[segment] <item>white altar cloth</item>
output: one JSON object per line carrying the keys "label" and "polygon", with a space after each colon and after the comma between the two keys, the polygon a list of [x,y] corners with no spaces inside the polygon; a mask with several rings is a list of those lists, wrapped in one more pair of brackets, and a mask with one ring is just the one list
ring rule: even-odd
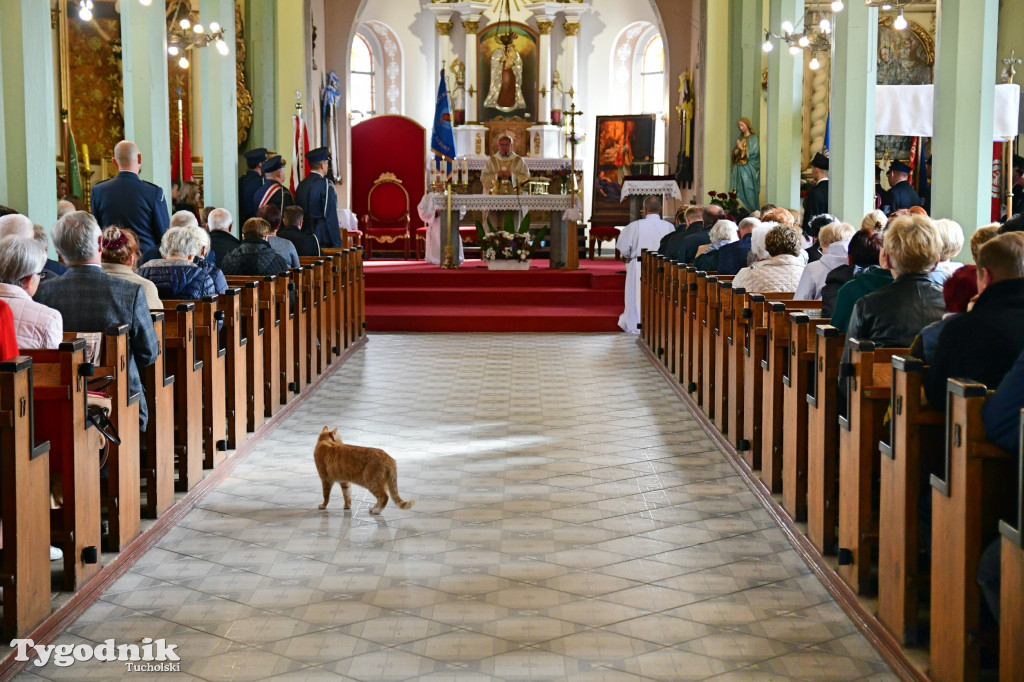
{"label": "white altar cloth", "polygon": [[[920,137],[933,137],[934,85],[877,85],[876,90],[875,134]],[[993,141],[1000,141],[1018,136],[1020,84],[996,84],[995,89]]]}
{"label": "white altar cloth", "polygon": [[677,200],[681,201],[682,199],[678,184],[673,180],[626,180],[623,184],[621,191],[621,197],[620,202],[631,196],[670,195]]}

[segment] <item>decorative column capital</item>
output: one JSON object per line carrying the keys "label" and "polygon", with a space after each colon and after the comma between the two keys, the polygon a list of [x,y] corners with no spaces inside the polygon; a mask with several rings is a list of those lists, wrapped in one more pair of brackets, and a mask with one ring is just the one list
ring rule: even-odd
{"label": "decorative column capital", "polygon": [[471,33],[476,34],[479,28],[480,19],[468,19],[462,21],[463,28],[467,33]]}
{"label": "decorative column capital", "polygon": [[453,26],[452,22],[442,21],[436,21],[435,24],[435,28],[438,35],[443,36],[449,36]]}
{"label": "decorative column capital", "polygon": [[566,36],[577,36],[579,32],[581,23],[577,21],[573,22],[569,21],[565,21],[563,25]]}
{"label": "decorative column capital", "polygon": [[541,35],[548,35],[551,33],[553,26],[553,21],[549,20],[542,20],[538,19],[537,24],[538,30]]}

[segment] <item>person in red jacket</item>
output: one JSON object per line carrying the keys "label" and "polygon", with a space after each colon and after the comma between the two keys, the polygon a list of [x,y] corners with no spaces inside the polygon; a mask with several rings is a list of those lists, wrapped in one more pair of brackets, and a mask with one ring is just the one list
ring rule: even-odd
{"label": "person in red jacket", "polygon": [[6,302],[0,301],[0,361],[5,361],[19,355],[19,350],[17,345],[13,315],[11,309]]}

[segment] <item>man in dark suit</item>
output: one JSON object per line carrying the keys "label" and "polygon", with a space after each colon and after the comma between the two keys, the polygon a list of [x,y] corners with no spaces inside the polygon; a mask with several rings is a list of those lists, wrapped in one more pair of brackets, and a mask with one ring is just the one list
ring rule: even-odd
{"label": "man in dark suit", "polygon": [[303,209],[299,206],[293,206],[286,209],[282,217],[282,225],[277,234],[281,238],[289,241],[294,245],[297,255],[301,257],[317,257],[321,255],[319,242],[316,236],[303,226]]}
{"label": "man in dark suit", "polygon": [[262,165],[265,180],[264,184],[256,189],[253,195],[254,206],[257,213],[263,205],[274,205],[283,213],[285,208],[295,203],[291,191],[283,185],[284,173],[284,167],[286,163],[280,155],[275,155],[268,158]]}
{"label": "man in dark suit", "polygon": [[883,197],[883,211],[890,213],[897,210],[910,208],[914,206],[922,206],[922,201],[908,181],[912,168],[900,161],[895,161],[890,166],[888,173],[890,188]]}
{"label": "man in dark suit", "polygon": [[226,209],[216,209],[210,213],[208,220],[209,233],[211,245],[210,249],[215,256],[214,262],[223,263],[227,255],[242,243],[233,233],[233,223],[231,215]]}
{"label": "man in dark suit", "polygon": [[701,206],[691,206],[684,212],[684,220],[681,224],[677,225],[675,230],[662,239],[659,246],[658,253],[665,255],[677,252],[683,239],[691,234],[694,234],[703,230],[703,222],[701,221],[702,211]]}
{"label": "man in dark suit", "polygon": [[311,172],[296,189],[296,203],[303,208],[303,219],[307,232],[312,232],[324,248],[341,248],[343,244],[337,217],[337,199],[335,189],[327,176],[329,167],[329,155],[326,147],[321,147],[306,153],[306,159],[310,162]]}
{"label": "man in dark suit", "polygon": [[97,183],[92,190],[91,208],[98,224],[105,228],[113,225],[132,230],[137,237],[141,253],[159,244],[162,236],[169,226],[169,212],[162,188],[139,178],[138,174],[142,163],[142,156],[137,146],[131,141],[123,140],[114,146],[114,160],[120,172],[112,179]]}
{"label": "man in dark suit", "polygon": [[1024,157],[1014,155],[1012,162],[1012,178],[1013,182],[1012,191],[1012,213],[1016,215],[1024,212]]}
{"label": "man in dark suit", "polygon": [[49,279],[41,285],[35,295],[35,300],[59,311],[63,319],[64,330],[72,332],[102,332],[111,326],[128,325],[129,362],[128,367],[129,391],[139,394],[140,429],[145,429],[148,421],[148,412],[138,368],[152,364],[157,359],[158,343],[144,291],[140,285],[109,276],[101,268],[100,246],[101,230],[92,215],[83,211],[76,211],[61,218],[51,232],[55,248],[69,268],[63,276]]}
{"label": "man in dark suit", "polygon": [[810,230],[810,222],[817,215],[828,213],[828,191],[829,157],[819,152],[813,158],[811,164],[811,173],[814,184],[807,193],[804,204],[802,224],[802,229],[804,233],[812,237],[817,237]]}
{"label": "man in dark suit", "polygon": [[242,224],[250,218],[256,216],[257,208],[253,202],[253,198],[258,188],[262,187],[265,181],[263,176],[262,165],[267,158],[267,149],[261,147],[244,152],[248,168],[247,172],[239,178],[239,211]]}
{"label": "man in dark suit", "polygon": [[705,207],[702,213],[702,224],[701,229],[685,236],[680,242],[675,252],[669,255],[670,258],[682,263],[692,264],[701,245],[710,244],[709,232],[719,220],[725,217],[724,209],[720,206],[712,204]]}

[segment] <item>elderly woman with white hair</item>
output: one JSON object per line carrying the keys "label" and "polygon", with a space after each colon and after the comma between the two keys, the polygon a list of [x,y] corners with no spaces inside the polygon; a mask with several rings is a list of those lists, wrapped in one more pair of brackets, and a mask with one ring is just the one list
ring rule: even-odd
{"label": "elderly woman with white hair", "polygon": [[821,258],[808,264],[804,270],[794,295],[796,300],[821,300],[828,273],[840,266],[847,264],[848,258],[848,245],[855,232],[855,228],[848,223],[832,222],[819,229],[818,236],[818,242],[822,251]]}
{"label": "elderly woman with white hair", "polygon": [[32,297],[37,290],[46,260],[46,254],[34,239],[16,235],[8,235],[0,239],[0,299],[8,304],[13,313],[16,337],[19,348],[44,349],[56,349],[63,339],[63,320],[59,311],[34,301]]}
{"label": "elderly woman with white hair", "polygon": [[195,237],[199,246],[199,253],[192,261],[209,276],[214,283],[215,289],[218,295],[223,294],[227,289],[227,284],[224,274],[221,269],[217,267],[213,260],[214,254],[211,250],[211,243],[210,234],[196,223],[185,226]]}
{"label": "elderly woman with white hair", "polygon": [[187,227],[174,227],[167,230],[161,240],[160,250],[162,258],[149,261],[139,270],[139,274],[156,284],[161,300],[187,299],[198,299],[204,296],[216,296],[216,290],[212,279],[200,268],[191,261],[199,252],[198,241]]}
{"label": "elderly woman with white hair", "polygon": [[959,255],[963,248],[965,241],[965,237],[962,227],[955,221],[948,219],[939,219],[934,221],[941,237],[943,250],[932,276],[933,280],[941,284],[958,269],[964,265],[962,263],[950,260]]}
{"label": "elderly woman with white hair", "polygon": [[710,244],[701,246],[693,263],[696,268],[707,272],[716,272],[718,268],[719,250],[724,246],[738,240],[738,227],[734,221],[721,219],[717,221],[709,232]]}

